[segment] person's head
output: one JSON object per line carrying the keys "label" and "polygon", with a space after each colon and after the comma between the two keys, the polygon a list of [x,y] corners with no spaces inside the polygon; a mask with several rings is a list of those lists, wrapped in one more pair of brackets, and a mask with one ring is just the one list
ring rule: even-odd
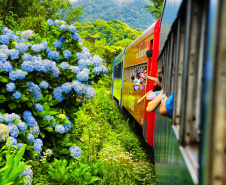
{"label": "person's head", "polygon": [[163,72],[162,74],[162,69],[159,69],[157,72],[157,77],[158,81],[157,82],[160,87],[162,86],[162,76]]}
{"label": "person's head", "polygon": [[149,60],[151,60],[152,54],[152,49],[148,49],[150,50],[147,50],[146,54]]}
{"label": "person's head", "polygon": [[173,103],[174,99],[174,92],[172,92],[172,93],[169,97],[163,96],[162,98],[162,102],[161,102],[159,111],[161,115],[165,116],[170,117],[172,118],[173,112],[173,105],[174,101]]}
{"label": "person's head", "polygon": [[140,79],[140,71],[138,69],[136,72],[136,78]]}
{"label": "person's head", "polygon": [[135,75],[131,76],[131,80],[133,81],[134,80],[134,76]]}
{"label": "person's head", "polygon": [[147,71],[146,66],[143,71],[143,74],[147,74]]}

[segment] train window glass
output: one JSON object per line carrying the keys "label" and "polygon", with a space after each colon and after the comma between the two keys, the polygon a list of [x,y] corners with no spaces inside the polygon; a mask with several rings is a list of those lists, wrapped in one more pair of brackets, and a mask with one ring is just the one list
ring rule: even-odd
{"label": "train window glass", "polygon": [[122,78],[122,68],[123,62],[122,60],[119,64],[115,65],[114,78],[117,79]]}

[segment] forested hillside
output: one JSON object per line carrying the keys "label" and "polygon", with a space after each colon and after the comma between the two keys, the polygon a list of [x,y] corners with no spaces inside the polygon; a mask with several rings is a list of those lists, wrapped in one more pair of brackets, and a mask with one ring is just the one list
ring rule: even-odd
{"label": "forested hillside", "polygon": [[144,30],[154,22],[154,18],[152,16],[145,7],[145,6],[150,5],[152,4],[147,0],[94,0],[71,0],[72,4],[77,8],[81,6],[84,6],[84,13],[81,17],[80,20],[86,22],[92,22],[96,20],[103,20],[108,21],[113,19],[118,20],[129,25],[131,28]]}
{"label": "forested hillside", "polygon": [[93,54],[96,54],[103,58],[110,72],[111,72],[112,68],[112,64],[114,59],[123,49],[134,41],[142,32],[142,31],[138,29],[136,30],[131,28],[126,24],[118,20],[105,21],[103,20],[97,20],[91,23],[90,22],[78,23],[79,22],[74,23],[80,36],[82,37],[85,42],[84,43],[85,46],[88,47]]}

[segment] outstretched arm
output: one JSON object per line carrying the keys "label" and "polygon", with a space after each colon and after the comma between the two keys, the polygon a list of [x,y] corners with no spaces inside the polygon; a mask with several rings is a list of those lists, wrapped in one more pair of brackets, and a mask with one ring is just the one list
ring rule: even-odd
{"label": "outstretched arm", "polygon": [[155,111],[157,107],[158,107],[161,102],[163,93],[163,89],[160,94],[152,101],[148,103],[148,105],[146,109],[147,112],[151,112]]}
{"label": "outstretched arm", "polygon": [[154,92],[152,90],[148,92],[147,92],[144,96],[139,99],[137,104],[140,104],[143,100],[144,99],[148,96],[149,93]]}

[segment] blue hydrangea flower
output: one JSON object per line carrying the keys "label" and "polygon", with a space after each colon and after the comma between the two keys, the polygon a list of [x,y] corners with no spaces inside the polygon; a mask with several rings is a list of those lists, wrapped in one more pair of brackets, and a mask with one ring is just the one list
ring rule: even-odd
{"label": "blue hydrangea flower", "polygon": [[25,44],[29,47],[32,47],[32,44],[31,43],[27,43]]}
{"label": "blue hydrangea flower", "polygon": [[18,43],[16,46],[16,47],[19,51],[19,52],[23,53],[27,52],[28,48],[26,44],[24,43]]}
{"label": "blue hydrangea flower", "polygon": [[23,143],[17,143],[18,150],[19,150],[23,147]]}
{"label": "blue hydrangea flower", "polygon": [[65,129],[65,133],[69,132],[72,128],[72,123],[70,122],[68,123],[64,125],[63,125]]}
{"label": "blue hydrangea flower", "polygon": [[[21,33],[22,39],[26,39],[26,41],[25,41],[26,43],[27,39],[32,39],[34,35],[32,30],[26,30]],[[21,42],[22,42],[22,41],[21,40]]]}
{"label": "blue hydrangea flower", "polygon": [[4,117],[1,113],[0,116],[0,123],[4,122]]}
{"label": "blue hydrangea flower", "polygon": [[27,134],[27,138],[30,143],[34,142],[35,138],[32,134]]}
{"label": "blue hydrangea flower", "polygon": [[[49,120],[50,121],[54,119],[54,117],[49,115],[46,116],[42,119],[45,120]],[[51,128],[55,127],[56,123],[56,119],[55,122],[55,123],[49,126],[53,127]]]}
{"label": "blue hydrangea flower", "polygon": [[99,55],[94,55],[92,58],[93,62],[93,65],[97,67],[98,67],[102,64],[100,63],[103,63],[103,59],[98,56]]}
{"label": "blue hydrangea flower", "polygon": [[29,73],[33,71],[34,71],[34,69],[33,62],[29,61],[24,61],[22,64],[22,69],[27,72]]}
{"label": "blue hydrangea flower", "polygon": [[13,124],[9,124],[8,127],[10,132],[9,133],[12,137],[16,138],[18,136],[19,132],[19,130],[17,126]]}
{"label": "blue hydrangea flower", "polygon": [[79,95],[83,95],[85,92],[84,91],[85,85],[78,81],[74,81],[71,83],[72,87],[77,94]]}
{"label": "blue hydrangea flower", "polygon": [[0,52],[0,61],[3,61],[8,59],[8,55],[5,53],[1,51]]}
{"label": "blue hydrangea flower", "polygon": [[64,24],[63,23],[60,27],[60,29],[64,32],[66,32],[67,28],[68,27]]}
{"label": "blue hydrangea flower", "polygon": [[33,91],[34,93],[33,97],[36,98],[40,99],[41,97],[41,90],[38,85],[34,84],[33,82],[29,82],[27,86],[28,86],[28,89]]}
{"label": "blue hydrangea flower", "polygon": [[12,40],[15,42],[19,43],[20,41],[20,37],[17,35],[13,35]]}
{"label": "blue hydrangea flower", "polygon": [[68,28],[70,31],[71,32],[76,32],[76,27],[73,25],[69,25]]}
{"label": "blue hydrangea flower", "polygon": [[78,33],[73,33],[72,35],[72,39],[76,41],[80,40],[78,39],[80,38]]}
{"label": "blue hydrangea flower", "polygon": [[40,103],[36,103],[35,106],[36,110],[40,111],[38,112],[43,111],[43,107]]}
{"label": "blue hydrangea flower", "polygon": [[61,37],[60,36],[59,41],[63,42],[67,40],[66,39],[65,37]]}
{"label": "blue hydrangea flower", "polygon": [[42,81],[39,85],[39,87],[43,89],[47,89],[49,85],[49,83],[45,81]]}
{"label": "blue hydrangea flower", "polygon": [[39,44],[43,44],[44,48],[44,50],[47,49],[48,45],[48,41],[46,40],[44,41]]}
{"label": "blue hydrangea flower", "polygon": [[67,95],[72,89],[72,87],[70,82],[66,82],[68,83],[64,83],[61,87],[62,91],[66,93]]}
{"label": "blue hydrangea flower", "polygon": [[32,45],[31,50],[32,50],[37,53],[41,52],[39,51],[44,51],[46,48],[44,44],[34,44],[36,45]]}
{"label": "blue hydrangea flower", "polygon": [[35,138],[34,145],[38,145],[43,146],[43,141],[41,139],[37,138],[36,140]]}
{"label": "blue hydrangea flower", "polygon": [[57,132],[61,134],[64,134],[65,133],[65,129],[63,125],[57,124],[55,127],[55,132]]}
{"label": "blue hydrangea flower", "polygon": [[99,75],[102,71],[102,67],[95,67],[92,72],[97,75]]}
{"label": "blue hydrangea flower", "polygon": [[9,72],[13,70],[13,67],[9,61],[5,61],[3,64],[2,68],[6,70],[3,72]]}
{"label": "blue hydrangea flower", "polygon": [[39,135],[40,131],[40,129],[37,123],[38,122],[35,122],[35,126],[30,127],[30,130],[32,134]]}
{"label": "blue hydrangea flower", "polygon": [[16,81],[18,79],[23,80],[21,79],[25,79],[26,76],[24,72],[25,71],[23,71],[19,69],[15,70],[17,71],[12,71],[9,73],[9,77],[12,81]]}
{"label": "blue hydrangea flower", "polygon": [[53,43],[54,47],[58,48],[59,50],[62,46],[62,45],[61,41],[58,40]]}
{"label": "blue hydrangea flower", "polygon": [[[10,138],[9,136],[10,142],[12,146],[16,146],[17,144],[17,140],[14,138],[10,136]],[[7,137],[7,141],[8,143],[8,139]]]}
{"label": "blue hydrangea flower", "polygon": [[84,68],[88,68],[90,64],[89,60],[85,59],[80,59],[78,62],[78,66],[82,71]]}
{"label": "blue hydrangea flower", "polygon": [[50,19],[48,19],[47,22],[48,25],[53,26],[54,22]]}
{"label": "blue hydrangea flower", "polygon": [[12,92],[16,89],[16,85],[13,83],[11,82],[6,85],[7,89],[7,92]]}
{"label": "blue hydrangea flower", "polygon": [[53,97],[58,100],[63,101],[65,99],[63,95],[62,94],[63,91],[61,87],[56,87],[53,91]]}
{"label": "blue hydrangea flower", "polygon": [[49,156],[50,157],[53,153],[51,149],[47,149],[46,152],[46,156]]}
{"label": "blue hydrangea flower", "polygon": [[80,157],[81,155],[81,149],[77,146],[71,146],[69,150],[71,152],[71,156],[74,157]]}
{"label": "blue hydrangea flower", "polygon": [[95,94],[95,91],[93,87],[92,86],[88,86],[88,87],[85,92],[86,99],[87,98],[89,99],[94,98]]}
{"label": "blue hydrangea flower", "polygon": [[[31,168],[30,167],[29,168],[27,164],[25,167],[26,168],[20,175],[21,177],[25,176],[29,176],[31,178],[33,176],[33,172]],[[28,180],[27,177],[26,180]],[[30,180],[31,180],[31,179],[30,178]],[[30,185],[30,184],[29,183],[29,185]]]}
{"label": "blue hydrangea flower", "polygon": [[13,31],[6,27],[4,27],[2,31],[3,35],[4,34],[10,33],[13,34]]}
{"label": "blue hydrangea flower", "polygon": [[50,59],[59,60],[60,59],[60,55],[57,51],[53,50],[54,51],[50,51],[48,54],[48,56]]}
{"label": "blue hydrangea flower", "polygon": [[84,82],[82,81],[88,81],[89,75],[89,71],[84,69],[80,72],[78,74],[77,72],[77,77],[78,81]]}
{"label": "blue hydrangea flower", "polygon": [[77,66],[71,66],[70,68],[73,73],[77,73],[80,72],[80,68]]}
{"label": "blue hydrangea flower", "polygon": [[64,70],[68,69],[70,66],[67,62],[62,62],[60,65],[61,69]]}
{"label": "blue hydrangea flower", "polygon": [[70,50],[67,50],[63,51],[63,54],[66,59],[67,59],[71,58],[72,54]]}
{"label": "blue hydrangea flower", "polygon": [[0,42],[1,42],[6,45],[8,45],[10,40],[10,38],[8,36],[4,35],[0,35]]}
{"label": "blue hydrangea flower", "polygon": [[50,73],[52,74],[54,78],[58,78],[60,74],[59,68],[58,67],[54,67],[53,71]]}
{"label": "blue hydrangea flower", "polygon": [[31,61],[32,59],[32,55],[31,55],[27,53],[25,53],[22,57],[23,60],[26,61]]}
{"label": "blue hydrangea flower", "polygon": [[22,94],[18,91],[17,91],[13,93],[13,97],[16,99],[20,99],[22,96]]}
{"label": "blue hydrangea flower", "polygon": [[25,122],[19,122],[17,125],[20,130],[23,131],[27,130],[27,126]]}
{"label": "blue hydrangea flower", "polygon": [[56,19],[54,22],[54,24],[60,26],[61,24],[61,20]]}
{"label": "blue hydrangea flower", "polygon": [[12,114],[6,114],[4,115],[4,119],[8,124],[12,124],[13,119],[14,119]]}
{"label": "blue hydrangea flower", "polygon": [[11,49],[10,52],[11,61],[12,60],[14,60],[19,58],[19,51],[15,49]]}
{"label": "blue hydrangea flower", "polygon": [[33,116],[32,112],[26,110],[26,111],[23,112],[23,116],[26,122],[26,118],[30,116]]}
{"label": "blue hydrangea flower", "polygon": [[36,121],[34,117],[32,116],[30,116],[23,119],[27,119],[24,121],[27,121],[28,126],[33,127],[36,125]]}

